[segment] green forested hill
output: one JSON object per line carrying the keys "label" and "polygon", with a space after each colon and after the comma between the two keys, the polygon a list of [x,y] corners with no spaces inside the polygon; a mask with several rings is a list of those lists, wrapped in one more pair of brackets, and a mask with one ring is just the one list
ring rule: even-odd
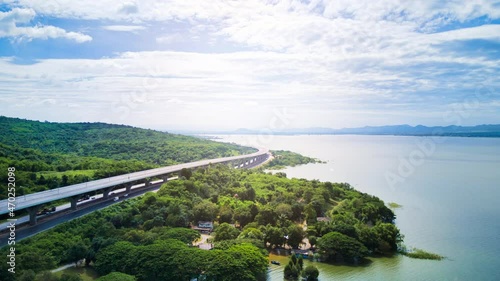
{"label": "green forested hill", "polygon": [[40,122],[4,117],[0,117],[0,143],[16,147],[30,148],[39,150],[45,153],[55,153],[72,154],[80,156],[92,156],[117,160],[137,160],[152,164],[164,165],[187,162],[202,159],[236,155],[242,153],[252,152],[252,149],[234,145],[225,144],[187,136],[173,134],[121,125],[98,123],[62,123]]}
{"label": "green forested hill", "polygon": [[[62,123],[40,122],[0,116],[0,171],[6,171],[7,167],[12,166],[17,170],[16,180],[18,185],[24,187],[17,190],[19,194],[24,194],[110,176],[157,167],[206,159],[249,153],[255,151],[254,149],[202,139],[121,125],[98,123]],[[0,173],[0,180],[6,183],[7,172]],[[1,192],[0,197],[4,198],[6,192]]]}

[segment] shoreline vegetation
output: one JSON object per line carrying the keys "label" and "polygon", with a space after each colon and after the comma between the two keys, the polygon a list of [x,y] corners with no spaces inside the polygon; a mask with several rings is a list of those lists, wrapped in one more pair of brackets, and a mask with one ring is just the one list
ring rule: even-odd
{"label": "shoreline vegetation", "polygon": [[[128,200],[63,224],[18,243],[16,257],[22,265],[19,274],[43,274],[59,265],[85,259],[86,265],[93,268],[102,276],[116,271],[136,277],[138,281],[173,280],[189,280],[203,273],[209,280],[224,280],[228,275],[243,280],[261,280],[268,267],[268,254],[272,249],[285,248],[296,250],[310,249],[315,259],[330,263],[361,264],[365,257],[376,256],[380,253],[395,253],[402,237],[394,223],[395,215],[379,198],[357,191],[346,183],[334,183],[300,179],[288,179],[284,173],[273,175],[260,170],[236,170],[224,165],[215,165],[204,169],[197,169],[176,180],[165,183],[157,193],[147,193],[141,197]],[[201,237],[196,229],[200,221],[213,222],[212,242],[213,250],[209,251],[190,245]],[[153,268],[168,268],[167,272],[158,272]],[[8,281],[10,277],[0,274],[0,279]]]}
{"label": "shoreline vegetation", "polygon": [[406,256],[410,258],[418,259],[435,260],[441,260],[445,259],[445,257],[438,254],[432,253],[421,249],[415,248],[413,248],[409,250],[405,247],[404,247],[398,251],[401,254]]}
{"label": "shoreline vegetation", "polygon": [[403,206],[397,203],[393,202],[390,202],[387,204],[389,208],[394,209],[402,208]]}
{"label": "shoreline vegetation", "polygon": [[263,168],[269,170],[280,170],[284,169],[288,167],[294,167],[299,165],[321,163],[327,163],[318,159],[305,156],[294,152],[283,150],[271,150],[272,156],[273,154],[273,159],[269,162],[264,165],[263,164]]}

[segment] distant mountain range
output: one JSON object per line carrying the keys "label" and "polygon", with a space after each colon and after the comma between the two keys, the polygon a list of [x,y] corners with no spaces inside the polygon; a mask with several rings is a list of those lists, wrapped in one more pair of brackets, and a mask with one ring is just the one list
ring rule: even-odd
{"label": "distant mountain range", "polygon": [[366,135],[395,135],[418,136],[450,136],[473,137],[500,137],[500,124],[490,124],[488,125],[466,126],[435,126],[429,127],[421,125],[414,126],[406,125],[376,126],[369,126],[354,128],[344,128],[340,129],[324,128],[319,127],[317,128],[290,129],[284,130],[263,130],[239,129],[231,131],[207,132],[202,133],[217,134],[252,134],[271,133],[277,135],[315,134],[334,134],[341,135],[345,134]]}

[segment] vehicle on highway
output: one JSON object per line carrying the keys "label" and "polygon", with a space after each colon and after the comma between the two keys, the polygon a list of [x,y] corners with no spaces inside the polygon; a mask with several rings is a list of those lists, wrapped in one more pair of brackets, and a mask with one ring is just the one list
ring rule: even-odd
{"label": "vehicle on highway", "polygon": [[118,201],[119,199],[119,197],[114,197],[113,201]]}
{"label": "vehicle on highway", "polygon": [[49,214],[55,211],[56,209],[56,207],[54,206],[49,208],[44,208],[44,209],[38,212],[37,213],[38,216],[41,215]]}
{"label": "vehicle on highway", "polygon": [[90,199],[90,195],[86,194],[88,195],[85,195],[78,199],[78,202],[84,201]]}

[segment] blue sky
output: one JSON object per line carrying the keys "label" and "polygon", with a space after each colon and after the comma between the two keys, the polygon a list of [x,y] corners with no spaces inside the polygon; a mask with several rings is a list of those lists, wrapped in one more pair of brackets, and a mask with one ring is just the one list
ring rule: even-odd
{"label": "blue sky", "polygon": [[349,1],[221,1],[157,1],[153,0],[133,1],[5,0],[0,5],[0,115],[30,119],[71,122],[107,122],[159,129],[285,129],[311,127],[330,127],[335,128],[393,124],[470,125],[500,122],[500,1],[408,1],[398,0],[376,1],[369,0]]}

